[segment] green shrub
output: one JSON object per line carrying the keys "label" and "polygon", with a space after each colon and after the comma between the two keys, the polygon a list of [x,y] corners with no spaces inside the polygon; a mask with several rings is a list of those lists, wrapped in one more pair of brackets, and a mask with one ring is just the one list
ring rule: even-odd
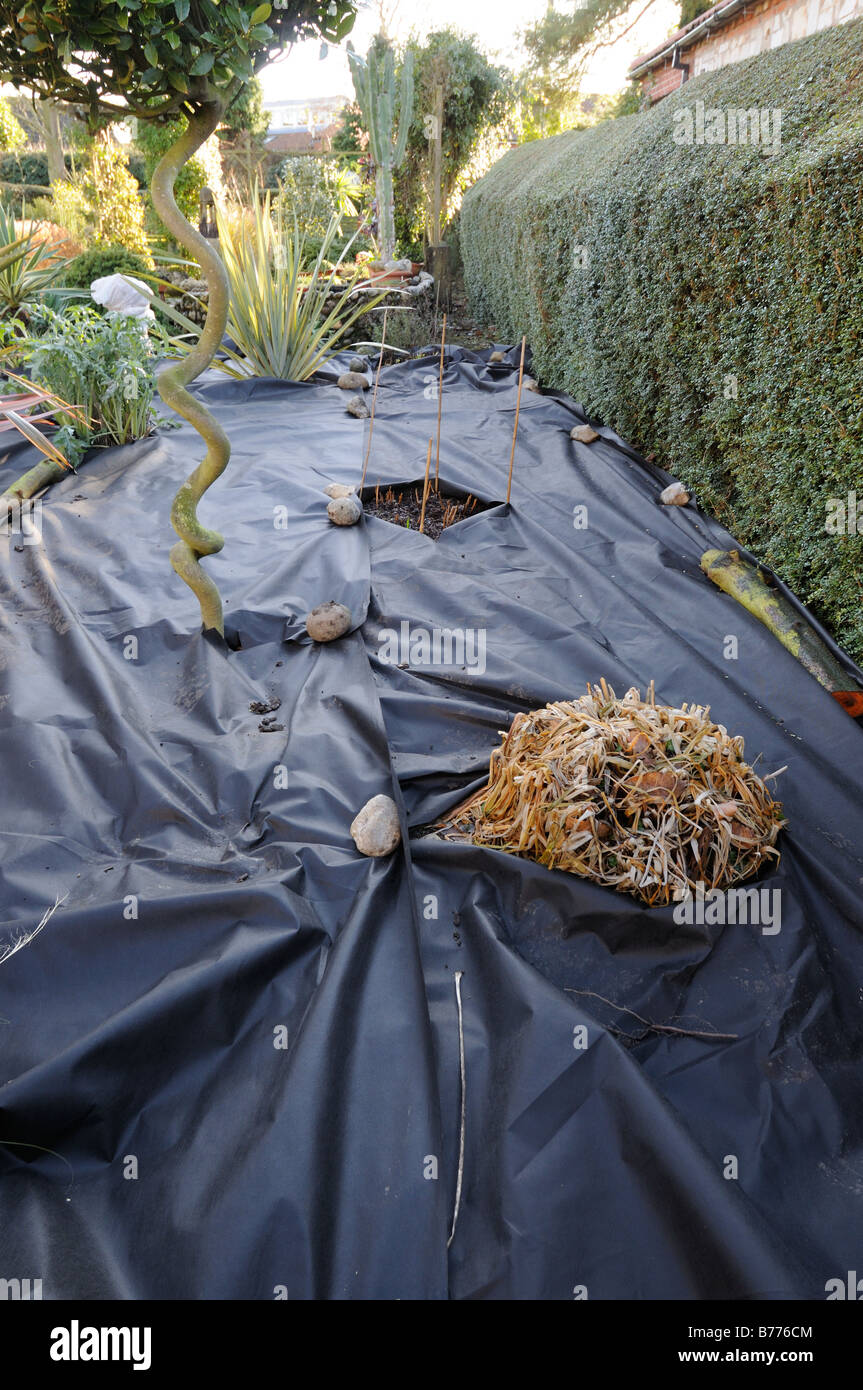
{"label": "green shrub", "polygon": [[[798,593],[858,661],[863,656],[863,540],[826,534],[828,501],[860,488],[863,447],[863,256],[863,21],[854,21],[695,79],[650,110],[512,151],[465,196],[461,218],[461,248],[472,305],[515,341],[526,331],[542,381],[571,393],[589,410],[696,490],[700,501]],[[699,100],[709,107],[781,109],[781,144],[774,154],[757,145],[674,143],[684,117],[674,115]]]}
{"label": "green shrub", "polygon": [[33,314],[34,335],[30,338],[28,355],[32,380],[80,409],[84,419],[59,411],[54,414],[60,426],[53,440],[74,466],[91,445],[124,444],[146,436],[155,422],[151,413],[155,390],[152,354],[145,326],[133,317],[115,314],[101,315],[88,306],[75,305],[61,315],[44,308]]}
{"label": "green shrub", "polygon": [[5,98],[0,98],[0,149],[7,151],[15,151],[21,149],[26,143],[26,136]]}
{"label": "green shrub", "polygon": [[152,273],[145,259],[119,245],[114,244],[88,250],[71,260],[62,278],[62,282],[67,286],[77,288],[88,288],[95,279],[116,273],[142,277]]}
{"label": "green shrub", "polygon": [[[23,184],[48,188],[50,184],[47,156],[43,151],[27,151],[19,154],[7,153],[0,155],[0,182]],[[66,168],[72,170],[72,158],[68,153],[65,157]]]}
{"label": "green shrub", "polygon": [[278,204],[284,207],[290,217],[295,217],[301,232],[322,240],[327,233],[333,214],[355,216],[361,189],[357,177],[337,161],[310,156],[289,156],[282,160],[277,169]]}

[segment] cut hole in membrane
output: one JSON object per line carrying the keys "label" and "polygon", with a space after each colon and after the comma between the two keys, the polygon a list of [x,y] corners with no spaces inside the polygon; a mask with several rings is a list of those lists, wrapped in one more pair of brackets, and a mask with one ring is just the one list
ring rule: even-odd
{"label": "cut hole in membrane", "polygon": [[498,506],[499,502],[486,500],[441,483],[439,492],[430,482],[423,518],[423,479],[405,483],[378,483],[364,488],[361,495],[365,513],[406,529],[419,531],[423,519],[423,533],[433,540],[438,540],[444,530],[461,521]]}

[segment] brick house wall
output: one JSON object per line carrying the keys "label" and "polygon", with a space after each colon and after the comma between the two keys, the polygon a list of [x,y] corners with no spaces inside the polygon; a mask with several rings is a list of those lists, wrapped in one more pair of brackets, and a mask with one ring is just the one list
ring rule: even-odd
{"label": "brick house wall", "polygon": [[[679,62],[688,66],[690,77],[710,71],[863,15],[863,0],[752,0],[713,32],[680,49]],[[682,69],[673,67],[671,53],[637,78],[653,103],[680,87],[685,75]],[[660,52],[678,37],[685,39],[686,33],[698,28],[709,15],[708,10],[658,47]],[[631,64],[631,70],[637,70],[650,56],[644,55]]]}

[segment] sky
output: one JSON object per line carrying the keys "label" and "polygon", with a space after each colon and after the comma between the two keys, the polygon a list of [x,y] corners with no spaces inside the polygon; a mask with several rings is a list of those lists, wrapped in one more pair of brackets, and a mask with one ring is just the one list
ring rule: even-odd
{"label": "sky", "polygon": [[[421,35],[449,25],[477,36],[483,50],[516,67],[520,56],[516,32],[541,16],[546,8],[546,0],[381,0],[388,10],[396,10],[388,30],[396,41],[405,39],[412,30]],[[344,45],[330,49],[322,61],[318,42],[301,44],[262,71],[265,102],[353,94]],[[589,63],[581,90],[585,93],[617,93],[625,84],[627,67],[637,55],[651,49],[679,26],[679,0],[655,0],[634,27],[611,47],[602,48]],[[377,4],[364,3],[350,37],[356,49],[364,53],[379,25]],[[617,23],[616,32],[624,31],[644,7],[645,0],[638,0]]]}

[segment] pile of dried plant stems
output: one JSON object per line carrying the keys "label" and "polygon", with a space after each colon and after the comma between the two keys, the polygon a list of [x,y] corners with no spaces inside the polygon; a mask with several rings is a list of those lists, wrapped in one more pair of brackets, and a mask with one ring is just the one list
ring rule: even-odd
{"label": "pile of dried plant stems", "polygon": [[645,702],[634,687],[620,700],[604,679],[576,701],[548,704],[544,709],[518,715],[491,757],[488,783],[450,816],[441,828],[445,836],[528,856],[551,868],[563,869],[633,896],[651,906],[668,905],[703,887],[722,889],[751,878],[769,861],[779,862],[776,839],[784,822],[781,805],[743,758],[743,740],[710,721],[708,708],[685,704],[680,709],[657,705],[652,681]]}

